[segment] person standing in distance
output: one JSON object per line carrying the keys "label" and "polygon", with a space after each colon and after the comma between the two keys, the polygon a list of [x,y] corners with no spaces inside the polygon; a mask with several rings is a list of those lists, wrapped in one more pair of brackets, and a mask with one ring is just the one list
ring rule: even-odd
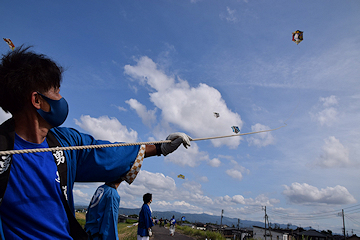
{"label": "person standing in distance", "polygon": [[152,234],[151,228],[153,225],[153,221],[152,221],[150,205],[152,201],[152,194],[148,193],[147,193],[143,195],[143,204],[141,210],[139,214],[139,220],[137,234],[137,240],[149,240],[149,238]]}

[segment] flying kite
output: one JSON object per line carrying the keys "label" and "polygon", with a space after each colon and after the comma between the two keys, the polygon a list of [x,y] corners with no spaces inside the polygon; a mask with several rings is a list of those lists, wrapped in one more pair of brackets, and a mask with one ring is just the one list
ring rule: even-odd
{"label": "flying kite", "polygon": [[8,38],[3,38],[5,42],[9,45],[10,49],[13,50],[15,49],[15,46],[12,41]]}
{"label": "flying kite", "polygon": [[298,30],[296,30],[296,31],[292,33],[292,41],[293,41],[297,44],[299,44],[303,39],[303,32]]}
{"label": "flying kite", "polygon": [[231,127],[233,131],[233,132],[237,133],[236,134],[240,132],[240,130],[238,126],[233,126]]}
{"label": "flying kite", "polygon": [[214,112],[214,116],[217,118],[220,117],[220,114],[216,112]]}
{"label": "flying kite", "polygon": [[181,174],[180,174],[176,177],[183,179],[185,179],[185,176]]}

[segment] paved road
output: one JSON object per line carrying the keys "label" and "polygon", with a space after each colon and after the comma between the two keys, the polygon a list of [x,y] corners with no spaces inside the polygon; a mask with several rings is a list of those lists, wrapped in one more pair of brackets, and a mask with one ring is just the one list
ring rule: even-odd
{"label": "paved road", "polygon": [[175,232],[174,236],[170,236],[170,232],[168,228],[162,227],[158,227],[160,226],[156,225],[152,227],[153,235],[154,236],[149,239],[152,240],[193,240],[195,239],[185,235],[184,235],[176,231]]}

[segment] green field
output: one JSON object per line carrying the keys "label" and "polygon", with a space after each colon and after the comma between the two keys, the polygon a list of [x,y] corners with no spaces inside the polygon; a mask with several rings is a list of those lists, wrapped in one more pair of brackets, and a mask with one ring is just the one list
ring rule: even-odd
{"label": "green field", "polygon": [[[225,240],[224,236],[217,232],[204,231],[200,230],[192,229],[191,227],[185,226],[176,226],[176,231],[194,238],[197,239],[206,239],[204,238],[215,240]],[[124,240],[136,240],[137,238],[137,226],[133,226],[133,222],[129,222],[125,223],[118,223],[118,229],[119,239]],[[76,212],[76,218],[80,224],[84,227],[85,223],[85,213],[80,213]]]}

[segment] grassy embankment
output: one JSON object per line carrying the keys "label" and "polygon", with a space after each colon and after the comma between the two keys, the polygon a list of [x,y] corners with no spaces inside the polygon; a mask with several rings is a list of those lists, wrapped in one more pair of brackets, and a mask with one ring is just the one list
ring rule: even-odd
{"label": "grassy embankment", "polygon": [[201,230],[194,229],[188,226],[181,226],[177,225],[175,230],[183,234],[199,240],[209,239],[214,240],[225,240],[225,237],[218,232],[205,231]]}
{"label": "grassy embankment", "polygon": [[[179,226],[179,224],[176,228],[176,231],[188,236],[192,237],[192,238],[200,240],[204,240],[205,238],[213,240],[225,240],[224,236],[217,232],[213,232],[194,229],[190,227],[186,226]],[[124,240],[136,240],[137,228],[136,226],[133,226],[133,222],[130,222],[126,223],[119,223],[118,226],[119,239]],[[76,218],[83,228],[85,224],[85,213],[76,213]]]}

